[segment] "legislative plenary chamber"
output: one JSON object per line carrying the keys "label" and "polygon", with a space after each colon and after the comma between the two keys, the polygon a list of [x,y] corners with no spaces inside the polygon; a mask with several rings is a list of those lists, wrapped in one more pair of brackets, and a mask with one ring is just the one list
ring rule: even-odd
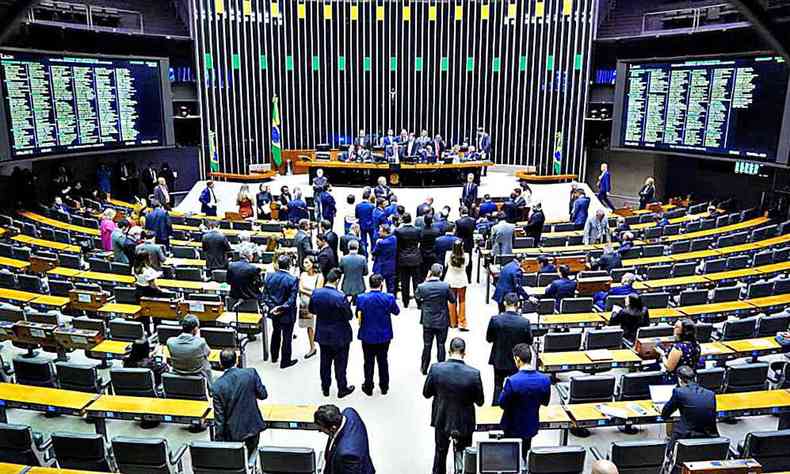
{"label": "legislative plenary chamber", "polygon": [[790,0],[0,0],[0,474],[425,474],[790,474],[790,35]]}

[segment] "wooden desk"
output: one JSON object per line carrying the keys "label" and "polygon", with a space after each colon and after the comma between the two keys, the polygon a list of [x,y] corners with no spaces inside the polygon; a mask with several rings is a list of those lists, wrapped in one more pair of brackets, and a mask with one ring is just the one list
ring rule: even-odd
{"label": "wooden desk", "polygon": [[790,261],[781,262],[767,265],[755,267],[762,275],[768,275],[790,271]]}
{"label": "wooden desk", "polygon": [[28,467],[24,465],[6,463],[0,463],[0,474],[19,474],[23,472]]}
{"label": "wooden desk", "polygon": [[83,270],[74,269],[65,267],[57,267],[52,269],[47,272],[48,275],[62,276],[68,278],[73,278],[83,272]]}
{"label": "wooden desk", "polygon": [[[261,314],[257,313],[239,312],[238,317],[239,330],[248,329],[260,329],[261,324],[263,317]],[[217,323],[229,326],[231,325],[235,325],[237,321],[237,316],[235,312],[230,311],[226,311],[216,319]]]}
{"label": "wooden desk", "polygon": [[700,361],[703,362],[707,360],[729,360],[737,357],[737,353],[721,342],[711,342],[709,343],[704,343],[700,344],[701,354]]}
{"label": "wooden desk", "polygon": [[317,405],[300,405],[266,404],[259,402],[259,406],[269,428],[284,429],[318,430],[318,426],[314,423],[314,414],[318,407]]}
{"label": "wooden desk", "polygon": [[[571,420],[565,409],[560,405],[540,406],[539,417],[539,429],[567,429],[571,427]],[[501,429],[500,424],[503,410],[499,407],[487,406],[476,407],[476,431],[491,431]]]}
{"label": "wooden desk", "polygon": [[98,228],[91,228],[74,225],[46,217],[39,214],[27,211],[20,211],[19,215],[31,220],[62,230],[67,230],[92,236],[100,236],[100,232]]}
{"label": "wooden desk", "polygon": [[140,305],[112,303],[108,303],[98,308],[98,313],[103,314],[111,315],[113,314],[122,316],[128,318],[134,318],[138,317],[142,309]]}
{"label": "wooden desk", "polygon": [[755,278],[761,275],[759,271],[753,268],[746,268],[742,269],[707,274],[703,276],[710,281],[716,283],[751,278]]}
{"label": "wooden desk", "polygon": [[209,401],[202,401],[111,395],[102,395],[86,408],[87,415],[96,418],[96,433],[106,436],[106,419],[136,420],[134,421],[151,420],[169,423],[186,424],[205,420],[211,410]]}
{"label": "wooden desk", "polygon": [[742,340],[724,341],[721,343],[726,346],[741,356],[750,356],[754,358],[765,355],[785,352],[781,345],[776,341],[774,337],[762,337]]}
{"label": "wooden desk", "polygon": [[694,239],[702,237],[707,237],[746,229],[759,226],[770,221],[767,217],[760,217],[750,220],[730,225],[704,230],[670,236],[666,237],[663,241],[671,242]]}
{"label": "wooden desk", "polygon": [[641,266],[652,265],[669,262],[669,256],[656,256],[654,257],[644,257],[632,259],[627,259],[622,261],[623,267],[637,267]]}
{"label": "wooden desk", "polygon": [[667,290],[681,288],[697,285],[704,285],[710,281],[701,275],[692,275],[688,276],[651,280],[639,281],[634,284],[634,289],[639,291],[650,290],[656,290],[665,289]]}
{"label": "wooden desk", "polygon": [[722,418],[744,416],[755,416],[771,414],[775,415],[790,411],[790,389],[773,390],[725,394],[719,394],[716,396],[717,406],[717,417]]}
{"label": "wooden desk", "polygon": [[603,326],[607,323],[602,316],[603,313],[588,312],[590,313],[574,313],[560,314],[540,315],[538,320],[540,328],[550,329],[559,328],[575,328]]}
{"label": "wooden desk", "polygon": [[119,359],[123,358],[131,352],[132,344],[131,342],[120,341],[108,339],[106,339],[86,352],[87,353],[103,359]]}
{"label": "wooden desk", "polygon": [[630,349],[621,349],[617,350],[610,350],[611,360],[594,360],[589,357],[588,351],[579,351],[548,353],[543,353],[539,354],[539,366],[542,371],[550,373],[555,373],[578,370],[583,372],[590,371],[597,371],[610,370],[614,368],[628,368],[641,365],[642,359]]}
{"label": "wooden desk", "polygon": [[68,297],[63,297],[47,295],[38,296],[28,303],[33,305],[37,305],[59,310],[63,310],[67,305],[68,307],[70,301]]}
{"label": "wooden desk", "polygon": [[61,389],[40,387],[8,383],[0,383],[0,398],[3,402],[0,406],[0,421],[7,423],[6,409],[11,408],[17,408],[44,412],[74,415],[81,415],[83,411],[99,394],[74,391]]}
{"label": "wooden desk", "polygon": [[0,300],[11,301],[17,303],[28,303],[36,298],[40,295],[23,291],[3,288],[0,288]]}
{"label": "wooden desk", "polygon": [[513,175],[518,179],[530,183],[536,183],[540,184],[551,183],[562,183],[576,180],[578,175],[572,174],[544,175],[538,175],[534,173],[531,173],[525,170],[517,170]]}
{"label": "wooden desk", "polygon": [[699,260],[707,258],[714,257],[721,255],[721,249],[709,249],[707,250],[702,250],[698,251],[675,254],[668,255],[667,257],[670,262],[676,262],[690,260]]}
{"label": "wooden desk", "polygon": [[0,267],[7,267],[19,270],[28,268],[31,264],[29,262],[18,260],[6,257],[0,257]]}
{"label": "wooden desk", "polygon": [[736,314],[753,310],[754,306],[744,301],[731,301],[733,302],[713,303],[679,307],[678,308],[682,313],[692,318],[699,317],[704,317],[707,319],[714,319],[726,314]]}
{"label": "wooden desk", "polygon": [[101,282],[118,284],[133,285],[135,282],[135,278],[130,275],[123,275],[88,271],[79,273],[76,277],[77,279],[86,280],[97,282]]}
{"label": "wooden desk", "polygon": [[80,254],[81,250],[79,246],[37,238],[26,235],[16,235],[10,239],[27,245],[29,245],[54,250]]}
{"label": "wooden desk", "polygon": [[184,258],[176,258],[170,257],[165,260],[164,265],[178,267],[178,266],[193,267],[197,267],[202,268],[206,266],[206,262],[204,259]]}
{"label": "wooden desk", "polygon": [[213,281],[206,282],[182,280],[162,279],[157,279],[157,283],[160,288],[171,288],[183,290],[197,290],[214,293],[219,292],[221,284]]}
{"label": "wooden desk", "polygon": [[783,310],[786,306],[790,305],[790,294],[781,294],[772,296],[755,298],[749,299],[744,301],[764,312],[771,312],[771,310]]}
{"label": "wooden desk", "polygon": [[[649,399],[639,401],[627,401],[602,403],[570,404],[565,406],[576,427],[614,426],[632,424],[655,423],[660,419],[660,414]],[[605,414],[600,410],[603,407],[619,412],[623,416],[610,416]]]}
{"label": "wooden desk", "polygon": [[102,472],[82,470],[65,469],[50,467],[31,467],[29,471],[25,471],[25,474],[107,474]]}

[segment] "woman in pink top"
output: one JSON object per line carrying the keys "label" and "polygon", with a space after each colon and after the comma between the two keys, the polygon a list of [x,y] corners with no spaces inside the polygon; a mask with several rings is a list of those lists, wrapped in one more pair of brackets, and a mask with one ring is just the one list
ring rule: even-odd
{"label": "woman in pink top", "polygon": [[117,227],[114,221],[117,212],[113,209],[109,208],[103,211],[99,229],[102,243],[103,250],[108,251],[112,251],[112,239],[111,237],[112,233]]}

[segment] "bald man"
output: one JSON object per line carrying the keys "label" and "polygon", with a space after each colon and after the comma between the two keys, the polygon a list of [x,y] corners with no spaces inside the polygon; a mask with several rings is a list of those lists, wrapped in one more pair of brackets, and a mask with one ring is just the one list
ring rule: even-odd
{"label": "bald man", "polygon": [[619,472],[615,464],[610,461],[606,460],[598,460],[593,463],[592,468],[592,474],[618,474]]}

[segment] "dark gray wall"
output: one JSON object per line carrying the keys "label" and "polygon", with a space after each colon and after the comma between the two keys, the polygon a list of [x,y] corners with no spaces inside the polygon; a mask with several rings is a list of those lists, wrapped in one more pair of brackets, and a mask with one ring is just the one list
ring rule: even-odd
{"label": "dark gray wall", "polygon": [[[362,129],[372,133],[384,133],[388,128],[437,133],[455,143],[473,135],[477,126],[482,125],[493,135],[494,157],[500,163],[538,166],[540,173],[550,173],[557,132],[562,132],[563,172],[583,173],[585,163],[583,105],[586,101],[589,56],[595,25],[596,2],[592,0],[514,2],[497,0],[411,1],[380,0],[376,2],[324,1],[279,1],[279,16],[272,16],[270,0],[192,0],[197,64],[202,75],[203,170],[208,169],[209,132],[217,133],[216,147],[222,171],[246,172],[248,164],[270,161],[271,97],[279,96],[284,148],[312,148],[318,143],[338,143]],[[484,19],[484,6],[488,8],[488,19]],[[509,18],[511,4],[517,9]],[[407,22],[403,7],[409,6]]]}
{"label": "dark gray wall", "polygon": [[625,204],[633,205],[638,203],[638,193],[646,178],[651,176],[655,178],[657,198],[666,201],[669,196],[666,195],[666,162],[664,157],[658,154],[642,153],[620,152],[597,150],[589,150],[588,155],[587,184],[597,191],[596,185],[600,170],[600,163],[607,162],[612,178],[612,199],[616,205]]}

